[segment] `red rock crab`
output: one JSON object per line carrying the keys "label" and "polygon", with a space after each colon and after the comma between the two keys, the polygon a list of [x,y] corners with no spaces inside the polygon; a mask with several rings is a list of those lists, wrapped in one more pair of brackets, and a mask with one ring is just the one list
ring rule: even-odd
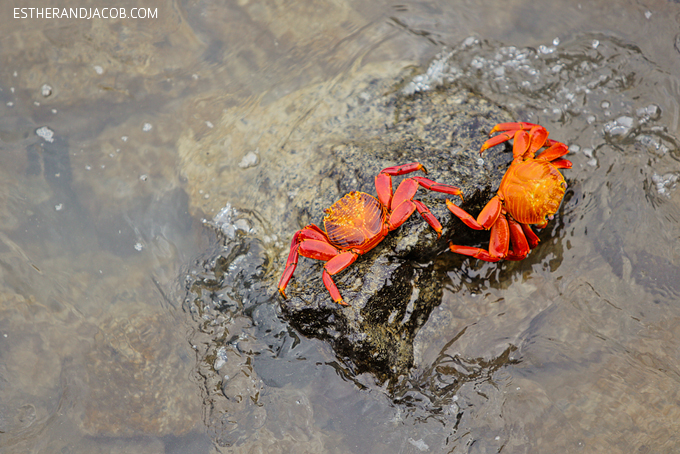
{"label": "red rock crab", "polygon": [[309,225],[296,232],[293,237],[285,268],[278,285],[279,292],[285,298],[285,290],[292,277],[298,262],[299,255],[326,262],[323,269],[322,280],[333,300],[338,304],[346,305],[332,277],[350,266],[361,255],[371,250],[384,239],[389,232],[398,228],[417,210],[424,219],[440,236],[443,227],[422,201],[412,199],[420,186],[429,190],[462,197],[460,190],[454,186],[438,183],[427,178],[417,176],[404,179],[393,194],[391,177],[407,174],[420,170],[427,173],[422,164],[415,162],[413,163],[385,168],[375,178],[375,185],[378,198],[365,193],[355,191],[346,195],[327,209],[324,224],[325,231],[315,225]]}
{"label": "red rock crab", "polygon": [[[544,228],[557,211],[565,193],[567,185],[559,169],[571,168],[572,164],[569,160],[562,158],[568,151],[566,145],[548,138],[548,132],[544,127],[529,123],[503,123],[495,126],[490,133],[503,132],[486,141],[481,149],[480,154],[489,148],[514,138],[513,149],[513,160],[502,180],[497,193],[480,212],[476,219],[459,207],[447,200],[447,207],[468,226],[478,230],[485,229],[490,230],[490,240],[488,250],[477,247],[461,246],[450,243],[450,251],[493,262],[503,259],[512,260],[522,260],[538,245],[539,239],[530,227],[531,223],[540,228]],[[536,152],[544,147],[548,147],[536,157]]]}

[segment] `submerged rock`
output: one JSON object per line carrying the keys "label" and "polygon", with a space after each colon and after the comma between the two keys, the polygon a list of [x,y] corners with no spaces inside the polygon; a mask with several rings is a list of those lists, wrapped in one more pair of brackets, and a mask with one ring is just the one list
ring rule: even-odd
{"label": "submerged rock", "polygon": [[[384,68],[377,68],[379,75],[368,70],[331,88],[325,86],[311,87],[269,104],[251,108],[247,115],[242,111],[228,112],[212,134],[198,138],[188,134],[180,144],[193,210],[216,214],[219,200],[241,214],[241,228],[228,225],[224,210],[214,219],[230,250],[246,236],[259,238],[264,247],[258,249],[267,259],[244,256],[228,259],[232,263],[220,266],[240,278],[229,280],[234,294],[266,293],[272,304],[279,304],[286,321],[305,335],[327,340],[355,373],[370,372],[381,381],[406,373],[413,364],[413,343],[417,332],[441,300],[447,270],[437,266],[437,256],[446,250],[450,237],[465,245],[475,233],[445,209],[447,195],[420,189],[415,197],[425,203],[444,226],[441,239],[417,213],[346,270],[333,277],[349,308],[334,303],[321,280],[323,262],[302,257],[287,290],[288,300],[278,296],[277,287],[295,231],[311,223],[323,226],[324,210],[351,190],[375,195],[374,178],[384,167],[418,161],[429,171],[428,178],[460,187],[466,201],[461,205],[472,214],[479,211],[497,187],[512,157],[499,146],[479,157],[480,148],[494,124],[513,120],[506,112],[484,98],[454,84],[406,95],[399,90],[412,76],[403,72],[391,79],[385,79]],[[259,151],[259,165],[245,168],[237,162],[208,158],[224,152],[225,147]],[[195,182],[215,179],[215,191],[207,198]],[[407,176],[393,178],[394,189]],[[220,192],[231,195],[229,201],[219,197]],[[302,106],[313,106],[297,117]],[[250,262],[267,263],[261,267],[250,266]],[[458,205],[461,199],[449,196]],[[245,133],[243,123],[250,125]]]}

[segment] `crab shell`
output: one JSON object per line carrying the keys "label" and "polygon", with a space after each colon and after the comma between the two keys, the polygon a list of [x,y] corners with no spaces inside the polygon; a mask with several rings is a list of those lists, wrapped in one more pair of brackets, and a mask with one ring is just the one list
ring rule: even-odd
{"label": "crab shell", "polygon": [[552,218],[558,210],[565,193],[567,186],[565,179],[559,170],[549,161],[530,159],[525,161],[513,161],[501,182],[498,193],[508,214],[520,224],[534,224],[544,227],[548,220]]}
{"label": "crab shell", "polygon": [[388,225],[385,221],[387,213],[385,208],[381,205],[377,198],[363,192],[353,191],[334,203],[327,211],[323,221],[325,230],[331,243],[345,250],[355,250],[360,253],[369,251],[383,240],[389,231]]}

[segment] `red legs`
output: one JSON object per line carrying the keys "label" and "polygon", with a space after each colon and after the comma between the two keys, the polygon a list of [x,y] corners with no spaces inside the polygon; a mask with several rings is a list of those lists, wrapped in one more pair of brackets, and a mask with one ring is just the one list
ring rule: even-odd
{"label": "red legs", "polygon": [[408,164],[390,167],[383,169],[375,178],[375,185],[379,200],[383,206],[390,208],[391,202],[393,197],[391,176],[401,176],[402,175],[420,170],[427,174],[427,171],[422,164],[416,162]]}
{"label": "red legs", "polygon": [[554,161],[559,158],[560,158],[568,153],[568,149],[566,145],[560,142],[553,142],[548,148],[540,153],[536,158],[537,160]]}
{"label": "red legs", "polygon": [[556,142],[550,141],[554,143],[552,143],[549,148],[540,153],[540,155],[535,159],[550,161],[552,165],[559,169],[570,169],[572,165],[571,161],[570,161],[561,157],[568,153],[568,149],[566,145],[560,142]]}
{"label": "red legs", "polygon": [[511,131],[510,139],[517,130],[530,130],[535,127],[540,125],[524,122],[509,122],[507,123],[500,123],[496,125],[492,129],[489,134],[490,135],[496,132],[502,131],[504,132]]}
{"label": "red legs", "polygon": [[571,168],[572,164],[570,161],[561,158],[568,153],[568,149],[566,145],[548,138],[548,132],[544,127],[530,123],[519,122],[515,123],[502,123],[497,125],[491,130],[490,134],[501,131],[503,132],[495,136],[486,141],[483,145],[480,152],[481,153],[487,149],[511,139],[515,139],[513,146],[513,157],[516,159],[521,156],[525,159],[534,156],[537,151],[544,146],[548,147],[535,159],[551,161],[556,168]]}
{"label": "red legs", "polygon": [[[415,206],[420,215],[424,218],[429,225],[437,232],[438,238],[441,238],[442,227],[436,217],[432,214],[427,206],[419,200],[412,200],[412,202]],[[389,220],[392,221],[392,219]]]}
{"label": "red legs", "polygon": [[[494,196],[484,208],[476,219],[459,207],[447,200],[447,206],[450,210],[455,215],[469,227],[478,230],[490,230],[489,250],[476,247],[454,245],[450,242],[449,247],[452,252],[470,256],[492,262],[498,261],[502,259],[519,260],[526,258],[531,249],[538,245],[539,240],[530,226],[518,223],[503,212],[499,196]],[[512,242],[513,249],[509,249]]]}
{"label": "red legs", "polygon": [[566,159],[558,159],[551,162],[552,165],[559,169],[570,169],[572,166],[572,162]]}
{"label": "red legs", "polygon": [[395,192],[391,202],[391,210],[388,221],[389,231],[394,230],[400,226],[417,210],[426,222],[441,236],[442,228],[441,224],[425,205],[421,201],[413,199],[419,186],[432,191],[444,193],[452,195],[457,195],[462,198],[460,190],[456,187],[438,183],[423,177],[414,177],[403,180]]}
{"label": "red legs", "polygon": [[322,276],[323,283],[329,292],[333,300],[337,303],[344,306],[349,306],[344,301],[331,276],[341,272],[355,262],[358,257],[357,253],[349,251],[342,252],[329,260],[325,264]]}
{"label": "red legs", "polygon": [[509,225],[505,214],[500,214],[497,220],[490,228],[491,232],[489,246],[489,250],[476,247],[454,245],[450,242],[449,247],[452,252],[470,256],[490,262],[495,262],[505,258],[508,254],[510,235]]}
{"label": "red legs", "polygon": [[[503,132],[491,138],[484,143],[481,149],[480,154],[487,149],[514,138],[517,131],[529,131],[536,127],[544,129],[540,126],[532,123],[517,122],[515,123],[502,123],[498,124],[490,131],[490,135],[500,131]],[[547,136],[547,130],[546,132],[546,138]]]}
{"label": "red legs", "polygon": [[502,205],[499,197],[497,195],[492,198],[482,210],[476,219],[461,208],[454,204],[450,200],[446,199],[447,206],[451,212],[464,222],[467,226],[476,230],[490,229],[495,223],[501,214],[502,209]]}
{"label": "red legs", "polygon": [[278,285],[278,289],[281,295],[286,299],[285,289],[291,278],[296,268],[298,260],[298,249],[301,242],[305,240],[315,240],[323,242],[328,242],[327,236],[320,228],[315,225],[310,225],[296,232],[291,242],[291,246],[284,271]]}
{"label": "red legs", "polygon": [[510,239],[512,243],[512,249],[507,252],[506,259],[509,260],[522,260],[527,257],[530,251],[529,243],[525,235],[525,232],[522,224],[520,224],[512,218],[508,218],[508,222],[510,230]]}
{"label": "red legs", "polygon": [[488,251],[477,247],[460,246],[450,243],[449,247],[451,251],[471,256],[482,259],[486,261],[497,261],[503,258],[507,255],[510,235],[509,225],[506,217],[502,210],[502,206],[499,196],[494,196],[482,210],[476,219],[461,208],[457,206],[447,199],[447,206],[451,212],[464,222],[469,227],[478,230],[491,230],[490,242]]}
{"label": "red legs", "polygon": [[534,157],[535,153],[546,144],[548,133],[543,127],[537,126],[527,132],[521,129],[515,132],[513,146],[513,159],[517,160],[518,159],[526,160]]}
{"label": "red legs", "polygon": [[508,220],[503,212],[498,218],[491,228],[489,244],[489,254],[495,258],[503,258],[507,256],[510,242],[510,230]]}
{"label": "red legs", "polygon": [[[490,262],[496,262],[503,259],[508,260],[522,260],[527,257],[531,249],[538,244],[538,239],[535,234],[528,225],[521,224],[501,213],[497,220],[491,228],[490,236],[489,249],[487,250],[477,247],[461,246],[450,243],[449,247],[452,252],[470,256]],[[527,236],[527,230],[531,233]],[[512,243],[512,249],[509,248]]]}
{"label": "red legs", "polygon": [[525,237],[528,242],[530,249],[533,249],[537,247],[540,241],[540,240],[529,225],[525,224],[521,224],[523,231]]}
{"label": "red legs", "polygon": [[295,233],[293,238],[285,270],[279,282],[278,289],[282,296],[286,299],[285,289],[291,279],[297,265],[299,255],[318,260],[326,261],[322,277],[324,284],[335,302],[342,305],[347,305],[343,300],[331,276],[347,268],[357,259],[358,254],[350,251],[341,252],[330,243],[325,233],[315,225],[310,225]]}
{"label": "red legs", "polygon": [[427,174],[426,169],[418,162],[404,165],[391,167],[382,170],[375,180],[376,188],[380,202],[389,209],[389,217],[388,222],[390,231],[399,227],[417,210],[429,225],[441,236],[442,227],[440,223],[425,205],[421,201],[413,199],[417,190],[421,186],[426,189],[437,192],[460,196],[462,200],[462,194],[458,187],[439,183],[424,177],[411,177],[402,181],[396,191],[392,192],[392,182],[391,177],[405,174],[420,170]]}

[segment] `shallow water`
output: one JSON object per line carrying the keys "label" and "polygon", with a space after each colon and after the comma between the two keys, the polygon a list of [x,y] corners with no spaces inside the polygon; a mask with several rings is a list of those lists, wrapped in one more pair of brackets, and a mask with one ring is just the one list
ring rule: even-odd
{"label": "shallow water", "polygon": [[[680,6],[673,2],[576,3],[482,2],[377,4],[309,2],[280,5],[246,1],[230,3],[165,1],[148,5],[159,10],[156,19],[14,19],[8,12],[0,17],[4,38],[0,41],[0,200],[4,206],[0,224],[0,449],[4,452],[554,452],[674,452],[678,451],[679,343],[680,214],[678,124],[680,116]],[[394,79],[410,66],[416,68],[406,90],[431,89],[440,83],[460,85],[504,106],[516,119],[544,124],[554,138],[570,145],[569,190],[558,217],[541,234],[542,244],[522,263],[487,264],[443,253],[435,265],[449,276],[443,299],[418,334],[415,368],[393,385],[378,384],[369,374],[356,375],[324,342],[301,337],[278,317],[276,292],[266,283],[280,273],[289,236],[317,213],[281,213],[277,196],[304,196],[304,190],[273,187],[271,201],[258,200],[252,168],[280,165],[285,144],[311,145],[330,138],[314,136],[320,125],[341,135],[343,122],[362,101],[355,90],[366,78]],[[233,294],[230,282],[255,275],[250,294]],[[285,156],[291,167],[304,164],[306,156]],[[120,3],[129,12],[137,3]]]}

